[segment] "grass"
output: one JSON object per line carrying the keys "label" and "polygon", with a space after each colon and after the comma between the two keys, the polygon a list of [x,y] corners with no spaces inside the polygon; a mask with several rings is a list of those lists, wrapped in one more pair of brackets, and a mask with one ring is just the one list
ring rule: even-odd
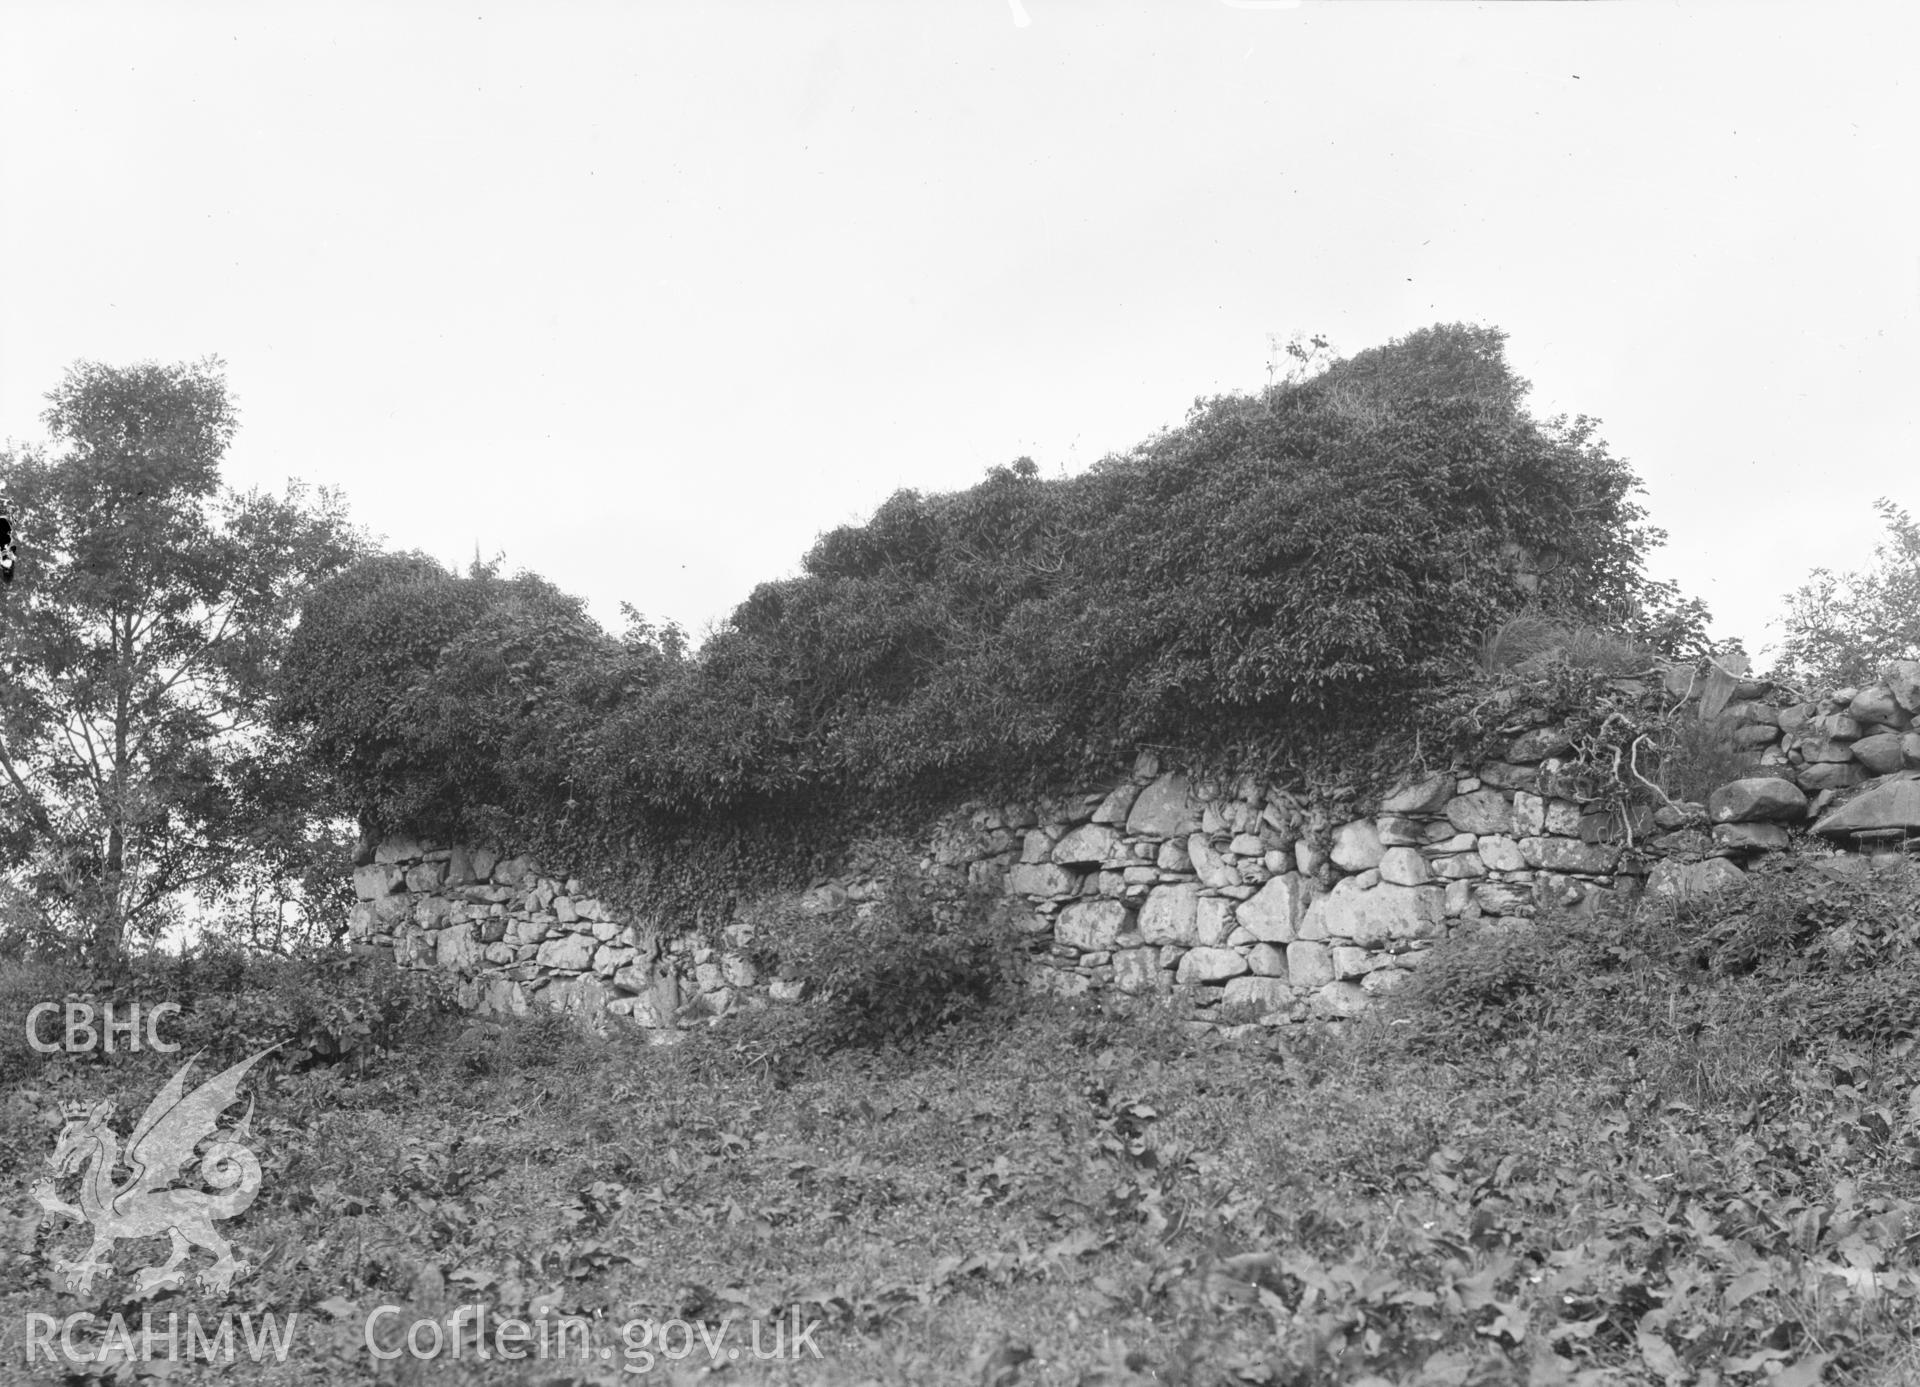
{"label": "grass", "polygon": [[[297,1342],[282,1365],[179,1365],[169,1382],[685,1382],[708,1373],[707,1349],[641,1366],[613,1326],[639,1320],[707,1325],[814,1321],[818,1360],[717,1364],[720,1381],[921,1384],[1108,1383],[1891,1383],[1920,1380],[1910,1336],[1920,1287],[1920,1088],[1908,1016],[1917,882],[1910,873],[1834,881],[1807,866],[1685,915],[1544,923],[1526,935],[1450,940],[1404,1002],[1337,1037],[1310,1032],[1225,1045],[1194,1037],[1163,1014],[1117,1018],[1059,1003],[1001,1006],[904,1045],[828,1050],[810,1042],[804,1013],[763,1012],[673,1047],[593,1040],[554,1018],[475,1024],[417,997],[357,1053],[262,1064],[254,1129],[266,1172],[258,1203],[227,1226],[256,1268],[224,1299],[195,1288],[134,1302],[128,1275],[163,1244],[121,1245],[116,1273],[87,1304],[53,1284],[50,1261],[81,1240],[73,1223],[39,1219],[30,1199],[62,1100],[120,1099],[122,1132],[184,1055],[40,1056],[25,1052],[13,1012],[87,981],[0,973],[10,1031],[0,1038],[0,1363],[23,1379],[19,1328],[28,1313],[298,1312]],[[616,1351],[590,1363],[373,1360],[363,1339],[367,1313],[397,1305],[399,1326],[465,1304],[499,1315],[596,1314],[595,1343]],[[254,982],[232,977],[197,992],[194,1007],[234,1025]],[[207,1033],[208,1066],[244,1046]],[[379,980],[333,980],[347,1004]]]}

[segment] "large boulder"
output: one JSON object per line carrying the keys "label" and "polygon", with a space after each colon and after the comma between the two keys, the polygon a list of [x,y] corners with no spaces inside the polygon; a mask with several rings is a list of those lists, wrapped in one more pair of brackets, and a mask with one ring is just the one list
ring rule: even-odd
{"label": "large boulder", "polygon": [[1299,925],[1317,891],[1311,880],[1296,873],[1289,873],[1271,879],[1251,898],[1239,904],[1235,912],[1238,923],[1259,940],[1275,943],[1289,943],[1296,937]]}
{"label": "large boulder", "polygon": [[1335,865],[1348,872],[1357,873],[1378,867],[1386,850],[1372,819],[1360,819],[1343,825],[1334,832],[1330,857]]}
{"label": "large boulder", "polygon": [[1189,950],[1181,959],[1176,972],[1176,981],[1181,984],[1222,982],[1249,972],[1249,966],[1244,956],[1236,950],[1217,947],[1200,946]]}
{"label": "large boulder", "polygon": [[1732,823],[1716,825],[1712,831],[1712,841],[1717,846],[1736,851],[1780,851],[1786,849],[1789,843],[1788,831],[1780,823]]}
{"label": "large boulder", "polygon": [[1497,790],[1481,789],[1450,800],[1445,807],[1446,816],[1457,831],[1478,834],[1512,834],[1515,827],[1513,804]]}
{"label": "large boulder", "polygon": [[1099,866],[1113,859],[1120,842],[1120,835],[1111,827],[1100,824],[1087,824],[1071,832],[1054,845],[1051,856],[1054,863],[1063,866]]}
{"label": "large boulder", "polygon": [[1192,833],[1201,827],[1200,808],[1194,800],[1186,776],[1167,774],[1158,778],[1141,791],[1126,817],[1125,826],[1128,835],[1173,838]]}
{"label": "large boulder", "polygon": [[1648,877],[1646,889],[1649,894],[1671,898],[1685,898],[1712,894],[1740,884],[1745,878],[1745,873],[1736,865],[1724,858],[1713,858],[1699,863],[1683,863],[1669,859],[1656,865]]}
{"label": "large boulder", "polygon": [[1140,911],[1138,926],[1142,939],[1148,944],[1192,944],[1198,942],[1197,927],[1197,911],[1200,889],[1194,882],[1157,887],[1149,893]]}
{"label": "large boulder", "polygon": [[1421,778],[1404,782],[1388,795],[1379,808],[1382,815],[1425,815],[1437,813],[1453,795],[1456,783],[1452,775],[1444,772],[1437,772]]}
{"label": "large boulder", "polygon": [[1799,768],[1796,777],[1802,789],[1816,793],[1847,788],[1859,784],[1869,777],[1864,768],[1852,760],[1844,762],[1829,762],[1808,764]]}
{"label": "large boulder", "polygon": [[1847,714],[1863,726],[1891,726],[1903,729],[1911,724],[1911,716],[1900,704],[1890,686],[1880,682],[1861,690],[1848,705]]}
{"label": "large boulder", "polygon": [[1735,781],[1715,791],[1708,800],[1708,817],[1716,823],[1773,822],[1798,822],[1808,813],[1808,801],[1803,791],[1791,782],[1774,777],[1755,777]]}
{"label": "large boulder", "polygon": [[1291,988],[1285,977],[1239,976],[1227,981],[1222,1002],[1229,1006],[1246,1005],[1259,1007],[1263,1012],[1288,1007],[1291,1001]]}
{"label": "large boulder", "polygon": [[1887,665],[1883,673],[1883,682],[1889,689],[1898,705],[1910,714],[1920,714],[1920,660],[1896,660]]}
{"label": "large boulder", "polygon": [[1867,736],[1852,744],[1853,757],[1872,775],[1888,774],[1901,770],[1905,763],[1904,746],[1905,734],[1894,730]]}
{"label": "large boulder", "polygon": [[1444,933],[1444,889],[1437,886],[1409,887],[1382,884],[1363,891],[1355,878],[1347,878],[1338,883],[1330,893],[1316,900],[1308,910],[1301,933],[1316,938],[1346,938],[1364,946],[1377,946],[1391,939],[1417,939],[1437,937]]}
{"label": "large boulder", "polygon": [[1056,940],[1084,952],[1112,950],[1125,927],[1127,910],[1119,900],[1102,899],[1073,903],[1060,912],[1054,931]]}
{"label": "large boulder", "polygon": [[1423,886],[1433,878],[1425,860],[1419,852],[1410,847],[1394,847],[1386,850],[1379,864],[1382,881],[1401,886]]}
{"label": "large boulder", "polygon": [[1813,831],[1826,837],[1849,837],[1858,833],[1894,829],[1920,830],[1920,779],[1904,774],[1863,790],[1842,807],[1815,824]]}
{"label": "large boulder", "polygon": [[1310,988],[1322,986],[1335,980],[1331,949],[1326,944],[1307,941],[1297,941],[1287,946],[1288,979],[1295,987]]}
{"label": "large boulder", "polygon": [[1609,844],[1589,843],[1566,837],[1539,836],[1522,838],[1518,845],[1526,861],[1530,866],[1551,871],[1597,875],[1611,872],[1618,859],[1619,848]]}

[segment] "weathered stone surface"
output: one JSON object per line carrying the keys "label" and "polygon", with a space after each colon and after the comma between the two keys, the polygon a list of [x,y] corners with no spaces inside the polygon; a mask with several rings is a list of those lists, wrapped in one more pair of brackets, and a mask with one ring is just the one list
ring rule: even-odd
{"label": "weathered stone surface", "polygon": [[590,967],[596,943],[589,935],[560,934],[541,942],[535,961],[542,968],[569,970],[583,970]]}
{"label": "weathered stone surface", "polygon": [[384,865],[414,861],[420,858],[424,850],[422,845],[418,840],[408,837],[395,837],[383,841],[376,846],[373,859],[375,864]]}
{"label": "weathered stone surface", "polygon": [[1364,991],[1370,995],[1376,995],[1391,992],[1404,983],[1411,974],[1406,970],[1398,968],[1380,968],[1372,971],[1360,980]]}
{"label": "weathered stone surface", "polygon": [[1401,784],[1383,800],[1379,810],[1382,815],[1429,815],[1439,812],[1454,793],[1455,781],[1452,775],[1444,772],[1438,772]]}
{"label": "weathered stone surface", "polygon": [[1808,806],[1805,794],[1793,783],[1780,778],[1755,777],[1735,781],[1713,792],[1708,801],[1709,818],[1716,823],[1771,822],[1797,822],[1806,816]]}
{"label": "weathered stone surface", "polygon": [[1387,883],[1403,886],[1417,886],[1425,884],[1433,878],[1426,861],[1418,851],[1410,847],[1394,847],[1386,850],[1379,863],[1380,878]]}
{"label": "weathered stone surface", "polygon": [[1512,834],[1515,828],[1513,806],[1507,798],[1496,790],[1484,789],[1453,798],[1445,807],[1446,815],[1457,831],[1479,834]]}
{"label": "weathered stone surface", "polygon": [[1486,914],[1505,915],[1517,914],[1533,903],[1530,890],[1523,886],[1499,882],[1483,882],[1473,887],[1473,903]]}
{"label": "weathered stone surface", "polygon": [[1246,974],[1249,970],[1246,959],[1238,951],[1224,948],[1203,946],[1191,949],[1183,956],[1176,971],[1176,981],[1181,984],[1219,982]]}
{"label": "weathered stone surface", "polygon": [[[1540,773],[1536,766],[1521,766],[1500,762],[1490,762],[1479,767],[1477,781],[1485,786],[1507,790],[1532,789],[1537,785]],[[1459,788],[1463,796],[1470,793],[1466,782],[1462,782]]]}
{"label": "weathered stone surface", "polygon": [[1116,950],[1112,957],[1113,985],[1122,992],[1131,995],[1138,995],[1154,990],[1159,986],[1161,974],[1157,960],[1157,950],[1150,948]]}
{"label": "weathered stone surface", "polygon": [[1195,942],[1201,945],[1225,945],[1236,929],[1235,912],[1238,902],[1223,896],[1202,896],[1196,903],[1194,930]]}
{"label": "weathered stone surface", "polygon": [[1334,981],[1325,985],[1315,992],[1310,1001],[1311,1014],[1322,1017],[1345,1018],[1357,1015],[1367,1010],[1370,1000],[1359,982]]}
{"label": "weathered stone surface", "polygon": [[1542,836],[1522,839],[1518,845],[1529,866],[1559,872],[1601,874],[1611,872],[1618,859],[1619,848],[1606,844],[1592,844],[1571,838]]}
{"label": "weathered stone surface", "polygon": [[1540,728],[1517,737],[1509,746],[1506,759],[1511,764],[1530,764],[1565,754],[1572,746],[1572,738],[1564,728]]}
{"label": "weathered stone surface", "polygon": [[1850,760],[1843,763],[1831,762],[1805,765],[1798,770],[1796,778],[1802,789],[1816,793],[1847,788],[1859,784],[1868,777],[1865,768]]}
{"label": "weathered stone surface", "polygon": [[1862,726],[1899,724],[1903,728],[1911,722],[1910,716],[1897,700],[1891,687],[1880,682],[1861,690],[1848,705],[1847,714]]}
{"label": "weathered stone surface", "polygon": [[1646,889],[1650,895],[1684,898],[1715,893],[1736,885],[1745,880],[1745,873],[1736,865],[1724,858],[1712,858],[1700,863],[1682,863],[1671,859],[1657,864],[1648,876]]}
{"label": "weathered stone surface", "polygon": [[1204,833],[1196,833],[1190,835],[1187,841],[1187,851],[1194,871],[1204,885],[1218,889],[1240,885],[1240,878],[1237,869],[1225,864]]}
{"label": "weathered stone surface", "polygon": [[1142,939],[1149,944],[1197,944],[1197,910],[1200,888],[1191,882],[1158,887],[1149,893],[1141,908],[1137,927]]}
{"label": "weathered stone surface", "polygon": [[1421,820],[1399,815],[1383,815],[1376,820],[1376,828],[1381,842],[1387,846],[1418,846],[1428,841],[1427,830],[1428,824]]}
{"label": "weathered stone surface", "polygon": [[465,847],[456,845],[448,854],[446,884],[456,886],[472,885],[481,880],[480,875],[476,872],[470,851]]}
{"label": "weathered stone surface", "polygon": [[1049,863],[1015,865],[1007,874],[1007,889],[1012,893],[1043,897],[1070,895],[1077,891],[1079,879],[1077,875],[1064,868]]}
{"label": "weathered stone surface", "polygon": [[1477,853],[1460,853],[1429,858],[1430,871],[1436,879],[1446,882],[1454,882],[1483,877],[1487,870]]}
{"label": "weathered stone surface", "polygon": [[501,860],[494,865],[492,879],[495,884],[506,886],[519,886],[525,881],[531,870],[531,862],[524,856],[515,856]]}
{"label": "weathered stone surface", "polygon": [[1098,825],[1124,826],[1133,805],[1141,794],[1141,787],[1129,781],[1117,787],[1107,795],[1093,813],[1091,822]]}
{"label": "weathered stone surface", "polygon": [[1187,778],[1176,773],[1158,777],[1142,791],[1130,809],[1125,822],[1126,831],[1131,835],[1172,838],[1192,833],[1199,829],[1201,820],[1199,805],[1194,801]]}
{"label": "weathered stone surface", "polygon": [[1858,739],[1865,732],[1858,721],[1844,713],[1825,713],[1813,718],[1808,726],[1807,731],[1810,735],[1836,741],[1850,741]]}
{"label": "weathered stone surface", "polygon": [[1252,973],[1263,977],[1284,979],[1286,975],[1286,957],[1283,949],[1277,945],[1263,942],[1255,944],[1245,952]]}
{"label": "weathered stone surface", "polygon": [[1904,776],[1874,786],[1860,793],[1835,812],[1823,818],[1814,825],[1813,832],[1830,837],[1846,837],[1856,833],[1890,829],[1920,829],[1920,780]]}
{"label": "weathered stone surface", "polygon": [[1127,914],[1125,906],[1119,900],[1104,899],[1078,902],[1060,911],[1055,927],[1055,940],[1083,951],[1112,950],[1126,924]]}
{"label": "weathered stone surface", "polygon": [[1477,854],[1486,868],[1492,871],[1515,871],[1524,870],[1528,863],[1515,838],[1501,834],[1491,834],[1478,839]]}
{"label": "weathered stone surface", "polygon": [[1778,711],[1777,722],[1784,733],[1797,734],[1804,732],[1810,725],[1813,718],[1818,715],[1821,709],[1819,704],[1809,702],[1793,705]]}
{"label": "weathered stone surface", "polygon": [[1733,724],[1779,726],[1780,714],[1767,704],[1752,700],[1730,703],[1722,712],[1723,719]]}
{"label": "weathered stone surface", "polygon": [[1069,833],[1055,844],[1050,855],[1053,862],[1063,866],[1100,866],[1116,859],[1121,836],[1112,828],[1101,824],[1087,824]]}
{"label": "weathered stone surface", "polygon": [[1360,819],[1342,825],[1334,832],[1330,856],[1335,865],[1348,872],[1360,872],[1377,867],[1386,850],[1372,819]]}
{"label": "weathered stone surface", "polygon": [[[1561,799],[1547,801],[1544,828],[1545,834],[1561,836],[1586,836],[1585,830],[1590,819],[1596,819],[1604,826],[1607,815],[1584,815],[1577,802]],[[1589,841],[1601,841],[1611,837],[1610,833],[1600,833],[1586,839]]]}
{"label": "weathered stone surface", "polygon": [[1715,825],[1712,831],[1714,845],[1738,851],[1781,851],[1789,845],[1788,830],[1780,823],[1732,823]]}
{"label": "weathered stone surface", "polygon": [[1898,705],[1910,714],[1920,714],[1920,661],[1910,660],[1897,660],[1888,664],[1883,670],[1882,681],[1889,689]]}
{"label": "weathered stone surface", "polygon": [[400,888],[405,879],[405,870],[392,864],[369,864],[355,869],[353,873],[353,885],[356,896],[363,901],[374,900],[387,895]]}
{"label": "weathered stone surface", "polygon": [[429,892],[437,890],[444,882],[446,875],[446,865],[442,862],[420,863],[406,871],[405,878],[407,889],[412,892]]}
{"label": "weathered stone surface", "polygon": [[1813,735],[1802,738],[1795,748],[1803,760],[1809,763],[1843,764],[1852,760],[1852,740]]}
{"label": "weathered stone surface", "polygon": [[1182,873],[1192,870],[1192,864],[1185,843],[1178,840],[1169,840],[1159,845],[1155,859],[1157,868],[1163,872]]}
{"label": "weathered stone surface", "polygon": [[1754,723],[1735,728],[1731,734],[1731,742],[1737,749],[1750,750],[1759,747],[1769,746],[1779,740],[1781,733],[1778,727],[1774,725]]}
{"label": "weathered stone surface", "polygon": [[1369,970],[1373,954],[1368,950],[1355,946],[1334,945],[1332,949],[1332,964],[1336,977],[1343,979],[1360,977]]}
{"label": "weathered stone surface", "polygon": [[1289,943],[1296,937],[1300,923],[1318,890],[1311,880],[1296,873],[1290,873],[1270,880],[1251,898],[1240,903],[1235,912],[1236,920],[1257,939],[1274,943]]}
{"label": "weathered stone surface", "polygon": [[1526,791],[1517,791],[1512,799],[1514,832],[1521,836],[1536,836],[1545,831],[1546,809],[1547,801],[1542,796]]}
{"label": "weathered stone surface", "polygon": [[1271,976],[1240,976],[1226,982],[1222,1004],[1229,1006],[1252,1006],[1269,1011],[1289,1006],[1292,998],[1290,987],[1284,978]]}
{"label": "weathered stone surface", "polygon": [[1444,933],[1443,890],[1436,886],[1410,887],[1383,884],[1363,891],[1355,879],[1345,879],[1311,905],[1302,924],[1311,919],[1328,938],[1344,937],[1362,945],[1380,945],[1391,939],[1414,939],[1434,937]]}
{"label": "weathered stone surface", "polygon": [[1888,774],[1902,769],[1905,764],[1904,742],[1906,734],[1890,731],[1864,737],[1852,744],[1853,757],[1872,775]]}
{"label": "weathered stone surface", "polygon": [[1318,942],[1296,941],[1287,946],[1288,979],[1293,986],[1303,988],[1315,988],[1334,981],[1331,949],[1326,945]]}
{"label": "weathered stone surface", "polygon": [[465,972],[479,965],[481,957],[481,946],[470,922],[441,929],[435,937],[435,964],[440,968]]}

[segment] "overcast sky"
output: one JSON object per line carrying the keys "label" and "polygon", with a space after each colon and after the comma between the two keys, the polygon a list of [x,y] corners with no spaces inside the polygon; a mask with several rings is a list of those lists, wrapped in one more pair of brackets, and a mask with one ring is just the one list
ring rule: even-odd
{"label": "overcast sky", "polygon": [[1673,537],[1654,567],[1712,603],[1720,632],[1765,645],[1780,598],[1815,566],[1865,558],[1879,494],[1920,510],[1914,404],[1920,365],[1914,5],[1274,4],[1253,0],[636,3],[110,4],[0,0],[0,437],[39,438],[41,398],[73,360],[225,358],[243,417],[228,476],[239,485],[333,482],[386,543],[464,565],[478,546],[586,596],[610,625],[622,600],[698,634],[763,580],[789,574],[818,532],[866,515],[896,488],[955,489],[1021,454],[1070,473],[1181,419],[1194,397],[1263,383],[1269,333],[1323,332],[1348,353],[1440,320],[1499,325],[1540,412],[1586,412],[1647,481],[1647,504]]}

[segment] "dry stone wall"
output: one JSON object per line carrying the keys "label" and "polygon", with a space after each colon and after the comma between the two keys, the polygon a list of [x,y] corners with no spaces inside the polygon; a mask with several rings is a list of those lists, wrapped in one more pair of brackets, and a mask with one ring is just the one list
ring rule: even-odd
{"label": "dry stone wall", "polygon": [[[1410,775],[1362,817],[1341,817],[1302,793],[1252,779],[1195,783],[1143,754],[1125,781],[1086,795],[1036,804],[964,805],[934,825],[921,868],[941,882],[996,892],[1033,951],[1035,986],[1065,996],[1165,997],[1201,1025],[1237,1027],[1352,1017],[1406,981],[1440,939],[1461,928],[1524,928],[1543,910],[1592,911],[1617,894],[1709,892],[1737,882],[1754,857],[1788,848],[1798,827],[1842,844],[1885,851],[1920,831],[1920,662],[1898,662],[1881,682],[1809,702],[1726,672],[1669,671],[1664,694],[1723,724],[1754,759],[1753,772],[1715,791],[1706,802],[1622,803],[1574,759],[1572,737],[1552,725],[1518,731],[1497,760]],[[462,1003],[476,1010],[521,1013],[538,1006],[579,1014],[597,1025],[638,1024],[664,1039],[742,1008],[798,999],[796,983],[757,976],[745,924],[728,926],[717,945],[623,919],[566,872],[544,871],[526,857],[400,838],[381,843],[357,871],[350,935],[356,947],[457,975]],[[859,908],[876,883],[844,879],[815,887],[813,908]]]}

